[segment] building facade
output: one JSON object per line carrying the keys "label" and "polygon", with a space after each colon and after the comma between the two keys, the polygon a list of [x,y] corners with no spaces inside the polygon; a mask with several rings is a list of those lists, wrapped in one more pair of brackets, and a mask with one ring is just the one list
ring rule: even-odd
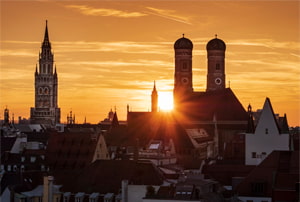
{"label": "building facade", "polygon": [[[281,121],[277,119],[275,115],[269,98],[266,98],[265,102],[258,121],[256,126],[252,132],[246,133],[245,144],[245,161],[246,165],[257,165],[261,163],[271,152],[276,150],[283,151],[290,151],[290,139],[286,117]],[[280,124],[280,122],[284,122],[286,124]]]}
{"label": "building facade", "polygon": [[42,43],[41,51],[39,54],[39,64],[36,68],[35,75],[35,107],[32,107],[30,113],[30,119],[31,123],[43,124],[50,125],[54,125],[60,122],[60,109],[58,106],[58,78],[56,70],[56,65],[54,69],[54,55],[51,48],[51,44],[49,38],[47,24],[46,20],[46,25],[44,39]]}

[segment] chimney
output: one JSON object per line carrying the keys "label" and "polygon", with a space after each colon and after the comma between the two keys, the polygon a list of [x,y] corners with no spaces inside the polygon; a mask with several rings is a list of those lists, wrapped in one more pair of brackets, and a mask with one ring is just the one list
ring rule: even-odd
{"label": "chimney", "polygon": [[44,176],[43,191],[43,201],[52,202],[53,202],[53,183],[54,177],[52,176]]}
{"label": "chimney", "polygon": [[122,202],[128,202],[128,180],[122,180]]}
{"label": "chimney", "polygon": [[53,196],[54,192],[53,194],[54,189],[53,191],[53,185],[54,177],[52,176],[48,176],[48,200],[49,198],[48,202],[53,202]]}

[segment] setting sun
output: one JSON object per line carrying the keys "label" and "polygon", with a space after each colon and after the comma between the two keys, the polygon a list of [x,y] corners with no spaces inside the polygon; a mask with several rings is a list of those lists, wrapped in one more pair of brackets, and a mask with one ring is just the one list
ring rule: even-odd
{"label": "setting sun", "polygon": [[159,92],[158,101],[158,105],[160,110],[165,111],[169,111],[173,109],[173,96],[172,92]]}

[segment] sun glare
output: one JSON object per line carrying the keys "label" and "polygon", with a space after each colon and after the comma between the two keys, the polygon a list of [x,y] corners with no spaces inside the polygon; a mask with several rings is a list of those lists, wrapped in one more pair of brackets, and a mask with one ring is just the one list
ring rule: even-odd
{"label": "sun glare", "polygon": [[165,111],[169,111],[173,109],[173,94],[170,92],[159,92],[158,99],[158,106],[160,110]]}

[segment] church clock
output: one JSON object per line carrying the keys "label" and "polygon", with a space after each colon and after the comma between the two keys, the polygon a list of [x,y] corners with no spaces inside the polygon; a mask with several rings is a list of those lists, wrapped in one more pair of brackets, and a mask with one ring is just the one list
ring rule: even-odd
{"label": "church clock", "polygon": [[225,89],[225,54],[226,46],[224,42],[216,37],[208,42],[206,47],[207,51],[207,61],[208,59],[207,65],[208,63],[207,72],[207,86],[206,91],[210,91],[219,90]]}

